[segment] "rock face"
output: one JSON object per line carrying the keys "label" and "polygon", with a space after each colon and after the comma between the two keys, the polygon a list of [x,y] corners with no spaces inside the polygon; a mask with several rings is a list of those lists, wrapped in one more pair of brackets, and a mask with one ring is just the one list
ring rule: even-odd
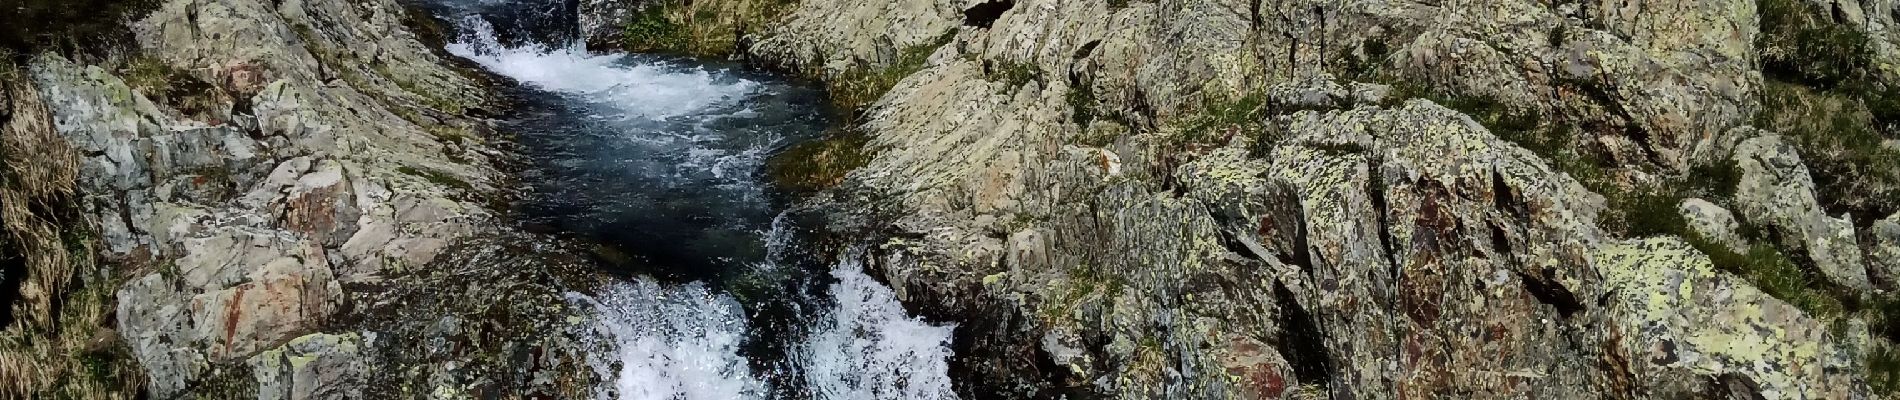
{"label": "rock face", "polygon": [[[467,112],[493,104],[487,90],[425,46],[408,27],[416,21],[396,1],[168,1],[131,25],[140,49],[135,68],[111,69],[46,55],[33,59],[29,71],[52,115],[55,130],[79,152],[81,205],[99,225],[103,257],[121,265],[139,265],[116,292],[118,331],[149,378],[148,389],[157,398],[230,395],[279,399],[452,396],[469,391],[512,396],[561,396],[565,381],[553,367],[482,370],[519,356],[485,349],[507,347],[553,361],[576,355],[559,346],[559,327],[544,325],[569,315],[547,275],[557,267],[529,268],[481,284],[534,282],[534,288],[503,284],[488,288],[442,276],[485,276],[480,265],[435,263],[504,246],[480,239],[511,235],[483,202],[499,193],[486,124]],[[392,320],[370,325],[373,314],[443,315],[492,298],[529,296],[544,301],[493,325],[423,331]],[[435,353],[455,362],[415,362],[414,352]],[[456,301],[428,301],[435,289],[457,291]],[[462,348],[426,348],[449,339]],[[523,248],[523,255],[548,251]]]}
{"label": "rock face", "polygon": [[[1717,197],[1751,223],[1773,228],[1775,244],[1804,256],[1820,276],[1859,295],[1874,293],[1851,220],[1825,214],[1797,154],[1748,124],[1760,110],[1759,15],[1756,1],[1528,2],[1282,1],[847,1],[808,0],[746,41],[748,58],[838,81],[861,69],[904,76],[861,116],[870,160],[812,203],[833,208],[841,232],[870,232],[881,254],[874,266],[909,305],[929,316],[959,322],[961,390],[970,397],[1092,396],[1143,398],[1865,398],[1869,392],[1859,340],[1828,332],[1831,323],[1760,291],[1676,239],[1625,238],[1598,220],[1624,210],[1583,180],[1652,182],[1709,163],[1736,163],[1742,178],[1733,196]],[[1738,253],[1747,248],[1736,217],[1710,201],[1680,202],[1669,200],[1662,215],[1686,214],[1691,228]],[[1576,153],[1621,169],[1613,177],[1577,176]],[[907,54],[930,54],[915,70],[892,68]],[[1882,246],[1882,230],[1866,241]]]}
{"label": "rock face", "polygon": [[1807,169],[1794,149],[1774,134],[1744,140],[1735,150],[1734,159],[1743,172],[1737,192],[1741,210],[1748,218],[1778,228],[1782,241],[1806,250],[1808,256],[1827,278],[1841,285],[1864,291],[1872,290],[1850,218],[1831,218],[1821,208],[1814,194],[1814,185]]}
{"label": "rock face", "polygon": [[1856,398],[1864,395],[1856,392],[1855,375],[1840,372],[1854,370],[1857,361],[1851,349],[1840,346],[1841,338],[1797,309],[1733,278],[1716,272],[1706,258],[1678,239],[1654,239],[1618,243],[1599,248],[1595,256],[1613,293],[1609,306],[1622,315],[1619,333],[1632,339],[1624,357],[1634,360],[1635,376],[1653,378],[1652,384],[1664,387],[1681,383],[1668,381],[1673,376],[1688,374],[1710,375],[1746,382],[1764,398]]}
{"label": "rock face", "polygon": [[1867,252],[1870,265],[1869,273],[1885,290],[1893,290],[1900,289],[1900,213],[1875,222],[1868,231]]}
{"label": "rock face", "polygon": [[1739,224],[1731,212],[1720,206],[1703,199],[1693,198],[1684,200],[1677,208],[1694,232],[1737,253],[1747,252],[1747,242],[1738,232]]}

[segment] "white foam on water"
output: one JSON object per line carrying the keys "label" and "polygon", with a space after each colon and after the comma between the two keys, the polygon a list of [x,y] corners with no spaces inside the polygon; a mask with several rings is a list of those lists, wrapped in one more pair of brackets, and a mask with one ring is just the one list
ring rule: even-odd
{"label": "white foam on water", "polygon": [[[698,283],[669,286],[639,279],[615,284],[597,298],[570,293],[570,300],[596,309],[596,330],[602,337],[596,345],[604,350],[589,361],[598,375],[611,384],[596,391],[602,400],[664,400],[764,399],[772,390],[739,352],[748,326],[740,304],[729,295],[715,292]],[[932,324],[907,314],[895,298],[894,292],[863,273],[857,262],[849,261],[837,265],[830,274],[837,281],[827,291],[831,305],[814,319],[810,334],[796,344],[787,367],[804,376],[795,391],[820,400],[955,400],[948,374],[953,326]]]}
{"label": "white foam on water", "polygon": [[598,354],[590,362],[598,374],[612,385],[598,390],[598,398],[628,400],[715,400],[760,398],[766,385],[750,371],[748,361],[737,353],[746,333],[746,322],[741,306],[729,296],[712,292],[698,283],[670,287],[642,280],[614,284],[596,299],[578,295],[570,296],[574,301],[594,305],[599,324],[606,335],[601,346],[606,353]]}
{"label": "white foam on water", "polygon": [[950,346],[954,326],[935,325],[908,315],[896,299],[894,292],[862,272],[859,262],[847,260],[835,267],[830,274],[839,281],[829,288],[829,295],[836,305],[820,318],[812,335],[801,343],[794,357],[794,365],[804,373],[806,388],[816,399],[837,400],[871,400],[894,399],[933,400],[955,398],[948,375],[948,357],[954,353]]}
{"label": "white foam on water", "polygon": [[533,45],[511,47],[499,43],[489,22],[472,15],[461,24],[471,32],[446,47],[449,52],[476,62],[489,70],[544,90],[580,96],[590,101],[615,106],[626,115],[658,120],[682,115],[743,99],[760,87],[757,83],[741,79],[723,80],[700,68],[685,69],[663,64],[629,62],[625,54],[591,54],[578,45],[555,48]]}
{"label": "white foam on water", "polygon": [[[744,307],[729,294],[717,292],[699,283],[668,285],[638,279],[615,283],[595,296],[569,294],[569,301],[594,310],[593,343],[599,350],[588,362],[604,383],[595,393],[602,400],[699,400],[764,399],[774,392],[765,378],[740,352],[749,331]],[[906,314],[893,292],[862,272],[861,264],[848,260],[833,267],[826,308],[815,313],[805,335],[793,344],[785,372],[803,376],[790,391],[819,400],[934,400],[955,398],[948,375],[952,326],[935,325]],[[743,101],[762,90],[757,82],[719,77],[703,69],[635,62],[622,54],[590,54],[577,45],[559,49],[536,46],[508,47],[497,42],[492,25],[476,16],[462,22],[472,33],[447,47],[450,52],[529,85],[617,111],[596,117],[605,120],[643,119],[663,122],[687,115],[701,124],[721,116],[702,113]],[[743,149],[730,151],[688,146],[682,168],[706,171],[720,178],[743,177],[755,169],[776,139]],[[661,145],[715,140],[706,128],[687,132],[639,132],[627,138]],[[765,235],[770,259],[780,259],[787,244],[782,215]],[[742,107],[731,112],[741,116],[758,111]],[[770,262],[757,268],[781,268]]]}

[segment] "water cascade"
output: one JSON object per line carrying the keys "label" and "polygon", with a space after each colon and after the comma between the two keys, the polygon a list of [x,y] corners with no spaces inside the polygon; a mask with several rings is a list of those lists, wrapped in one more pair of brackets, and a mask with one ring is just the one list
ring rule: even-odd
{"label": "water cascade", "polygon": [[600,353],[590,363],[605,383],[596,391],[601,399],[954,399],[948,373],[952,327],[908,316],[891,290],[868,276],[851,256],[832,265],[816,265],[786,247],[797,246],[782,210],[759,175],[763,159],[776,149],[815,136],[828,125],[822,92],[778,77],[711,62],[659,56],[591,52],[574,43],[549,44],[498,39],[496,28],[497,11],[511,7],[566,9],[522,0],[524,5],[487,1],[437,9],[455,13],[462,35],[447,51],[521,83],[522,106],[504,124],[520,136],[531,163],[521,179],[531,192],[515,209],[526,222],[596,242],[621,255],[625,279],[594,295],[570,293],[569,300],[595,311],[589,325]]}

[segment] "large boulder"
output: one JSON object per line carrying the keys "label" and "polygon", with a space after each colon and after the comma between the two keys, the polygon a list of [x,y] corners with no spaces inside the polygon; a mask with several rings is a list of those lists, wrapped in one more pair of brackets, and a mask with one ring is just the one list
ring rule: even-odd
{"label": "large boulder", "polygon": [[1741,142],[1735,149],[1733,158],[1742,172],[1735,199],[1739,209],[1751,222],[1773,227],[1779,236],[1776,240],[1791,248],[1804,249],[1812,263],[1830,280],[1845,287],[1865,292],[1873,290],[1850,217],[1836,218],[1826,215],[1815,196],[1813,180],[1795,148],[1781,140],[1778,135],[1766,134]]}
{"label": "large boulder", "polygon": [[355,334],[329,334],[319,333],[298,337],[277,348],[252,356],[247,362],[254,372],[258,386],[257,399],[262,400],[316,400],[333,399],[338,400],[363,398],[366,392],[363,384],[373,368],[366,363],[362,338]]}
{"label": "large boulder", "polygon": [[1735,380],[1756,392],[1745,394],[1765,398],[1865,398],[1867,390],[1860,357],[1822,322],[1726,273],[1717,271],[1706,257],[1678,238],[1662,238],[1608,243],[1592,253],[1598,269],[1602,271],[1616,334],[1624,338],[1617,356],[1628,360],[1633,376],[1663,393],[1696,394],[1684,376],[1698,376],[1702,379]]}
{"label": "large boulder", "polygon": [[1869,264],[1869,274],[1883,289],[1890,290],[1900,289],[1900,213],[1875,222],[1866,233],[1866,252]]}
{"label": "large boulder", "polygon": [[933,46],[944,36],[962,25],[962,2],[943,0],[905,0],[878,2],[866,2],[846,0],[813,0],[799,2],[796,9],[777,23],[760,29],[759,36],[750,51],[765,61],[777,63],[821,76],[841,76],[852,70],[876,70],[896,65],[904,54],[914,48]]}
{"label": "large boulder", "polygon": [[1747,253],[1748,242],[1739,233],[1740,225],[1730,211],[1709,201],[1697,198],[1689,198],[1682,201],[1677,208],[1691,231],[1702,238],[1723,246],[1736,253]]}

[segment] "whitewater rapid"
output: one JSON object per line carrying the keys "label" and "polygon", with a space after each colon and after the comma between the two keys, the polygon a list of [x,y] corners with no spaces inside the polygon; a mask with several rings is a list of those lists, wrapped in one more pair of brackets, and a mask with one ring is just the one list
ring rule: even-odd
{"label": "whitewater rapid", "polygon": [[[814,309],[799,312],[802,326],[772,339],[752,334],[746,304],[706,283],[667,284],[640,277],[615,284],[595,295],[569,294],[569,301],[594,311],[591,334],[599,351],[589,362],[604,383],[597,391],[599,399],[678,400],[764,399],[785,396],[825,400],[954,399],[948,372],[953,326],[929,323],[906,313],[891,290],[865,274],[859,262],[848,258],[830,268],[823,296],[806,300]],[[698,180],[718,189],[705,198],[762,204],[756,173],[765,154],[785,139],[769,132],[736,135],[720,121],[758,116],[748,102],[770,101],[768,85],[710,70],[618,54],[593,54],[579,47],[505,46],[496,41],[490,24],[472,16],[462,24],[469,33],[447,50],[534,88],[585,104],[591,118],[611,121],[619,139],[637,143],[643,157],[618,163],[665,163],[626,170],[671,187]],[[789,266],[785,250],[765,249],[763,260],[740,264],[754,276],[781,276],[771,271]],[[782,360],[750,360],[745,353],[748,340],[780,340],[786,350]],[[774,220],[769,229],[755,230],[757,246],[788,246],[782,221]],[[695,223],[745,225],[743,218],[711,219]],[[646,193],[621,193],[625,198],[640,199]]]}

